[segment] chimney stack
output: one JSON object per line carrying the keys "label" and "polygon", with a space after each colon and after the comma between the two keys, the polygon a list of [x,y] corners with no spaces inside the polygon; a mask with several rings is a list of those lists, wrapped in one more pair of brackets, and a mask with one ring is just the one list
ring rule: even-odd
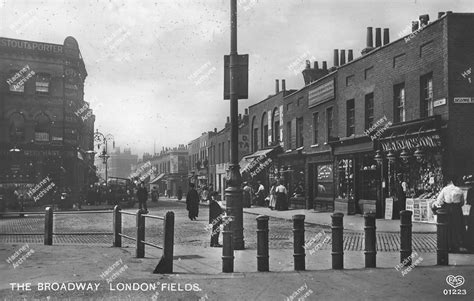
{"label": "chimney stack", "polygon": [[338,49],[334,49],[334,66],[337,67],[339,66],[339,51]]}
{"label": "chimney stack", "polygon": [[390,43],[389,32],[389,28],[384,28],[383,33],[383,45],[389,44]]}
{"label": "chimney stack", "polygon": [[343,49],[341,49],[340,52],[340,64],[341,66],[345,64],[346,62],[345,50]]}
{"label": "chimney stack", "polygon": [[351,62],[353,59],[353,51],[354,50],[350,49],[348,51],[348,62]]}
{"label": "chimney stack", "polygon": [[245,112],[244,115],[248,115],[248,108],[245,108],[244,111]]}
{"label": "chimney stack", "polygon": [[231,117],[227,116],[227,122],[225,123],[230,123],[230,118]]}
{"label": "chimney stack", "polygon": [[282,79],[282,91],[285,92],[286,90],[286,80],[284,79]]}
{"label": "chimney stack", "polygon": [[446,12],[438,12],[438,19],[442,17],[445,13]]}
{"label": "chimney stack", "polygon": [[278,94],[279,92],[279,81],[277,78],[275,81],[275,93]]}
{"label": "chimney stack", "polygon": [[214,133],[217,133],[217,128],[214,128]]}
{"label": "chimney stack", "polygon": [[367,27],[367,43],[366,48],[373,48],[373,28],[371,27]]}
{"label": "chimney stack", "polygon": [[311,69],[310,62],[311,61],[307,60],[306,60],[305,64],[306,62],[305,69]]}
{"label": "chimney stack", "polygon": [[375,47],[379,47],[382,46],[381,29],[382,28],[376,28],[375,31]]}
{"label": "chimney stack", "polygon": [[429,14],[424,14],[426,15],[420,15],[419,18],[420,22],[420,26],[423,27],[427,25],[428,25],[429,21]]}
{"label": "chimney stack", "polygon": [[323,71],[324,69],[326,72],[327,68],[327,61],[323,61],[322,64]]}
{"label": "chimney stack", "polygon": [[418,30],[419,26],[419,22],[417,21],[412,21],[412,32],[416,32],[414,31]]}
{"label": "chimney stack", "polygon": [[314,69],[317,70],[319,69],[319,66],[318,61],[314,61]]}

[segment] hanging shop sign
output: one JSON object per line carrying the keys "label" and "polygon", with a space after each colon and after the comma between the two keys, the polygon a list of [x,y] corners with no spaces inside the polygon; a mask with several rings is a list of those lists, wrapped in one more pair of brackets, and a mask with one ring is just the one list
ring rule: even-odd
{"label": "hanging shop sign", "polygon": [[392,140],[381,142],[382,147],[384,151],[393,150],[397,151],[405,149],[416,149],[418,146],[430,148],[441,147],[441,140],[439,135],[431,135],[429,136],[415,137],[390,141]]}
{"label": "hanging shop sign", "polygon": [[454,102],[455,104],[468,103],[474,103],[474,97],[456,97],[454,98]]}
{"label": "hanging shop sign", "polygon": [[331,182],[333,178],[333,169],[331,164],[325,164],[327,165],[322,165],[318,166],[318,172],[317,176],[318,182]]}
{"label": "hanging shop sign", "polygon": [[435,100],[433,103],[433,107],[436,107],[441,106],[446,104],[446,98],[442,98],[442,99]]}

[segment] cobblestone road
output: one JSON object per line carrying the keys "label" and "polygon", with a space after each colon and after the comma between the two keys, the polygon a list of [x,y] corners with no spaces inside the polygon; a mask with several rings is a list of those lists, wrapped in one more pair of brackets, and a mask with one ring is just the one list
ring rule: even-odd
{"label": "cobblestone road", "polygon": [[[54,233],[59,234],[54,236],[53,244],[88,244],[111,245],[112,239],[110,232],[112,228],[112,213],[106,214],[55,215]],[[160,201],[157,207],[150,209],[150,214],[162,215],[170,210],[175,212],[175,243],[180,245],[205,246],[209,245],[209,233],[205,228],[208,223],[208,207],[201,206],[198,221],[189,221],[184,203]],[[44,216],[27,216],[23,218],[13,217],[0,219],[0,243],[43,243]],[[269,225],[270,249],[293,249],[292,222],[282,219],[270,218]],[[331,250],[331,233],[329,229],[324,229],[318,225],[306,224],[305,229],[305,237],[307,241],[314,239],[310,248],[325,250]],[[436,234],[432,233],[427,234],[413,233],[413,249],[420,252],[436,252]],[[398,233],[377,233],[377,250],[384,252],[397,252],[400,240]],[[256,216],[251,214],[244,214],[244,233],[246,249],[256,249]],[[344,231],[344,250],[349,251],[362,251],[364,247],[363,232],[354,232]],[[161,244],[162,230],[162,221],[147,219],[146,234],[147,239],[154,243]],[[135,220],[133,216],[123,216],[123,232],[130,236],[135,236]],[[124,240],[124,244],[133,245],[134,241]],[[84,232],[93,232],[98,234],[90,234],[84,235]],[[58,233],[67,233],[67,235],[62,235]],[[77,233],[73,236],[69,233]]]}

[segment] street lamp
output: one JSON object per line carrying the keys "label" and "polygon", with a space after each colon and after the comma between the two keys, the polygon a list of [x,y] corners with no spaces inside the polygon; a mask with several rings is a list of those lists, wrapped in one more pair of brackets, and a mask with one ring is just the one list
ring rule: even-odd
{"label": "street lamp", "polygon": [[108,192],[108,160],[110,157],[108,154],[108,141],[113,141],[113,146],[115,147],[114,137],[110,134],[105,135],[100,132],[97,129],[94,135],[94,140],[99,143],[98,144],[98,149],[100,149],[102,143],[104,145],[104,149],[99,157],[103,160],[103,164],[105,165],[105,182],[106,194],[106,198],[107,200]]}

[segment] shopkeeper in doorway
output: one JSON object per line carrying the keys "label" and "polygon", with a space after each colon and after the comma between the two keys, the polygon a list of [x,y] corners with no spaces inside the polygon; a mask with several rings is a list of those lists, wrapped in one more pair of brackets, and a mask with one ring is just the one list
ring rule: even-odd
{"label": "shopkeeper in doorway", "polygon": [[405,210],[406,206],[406,196],[405,192],[406,188],[406,184],[402,179],[402,174],[397,174],[397,180],[394,189],[394,195],[395,197],[393,205],[393,212],[392,219],[400,219],[400,211]]}

